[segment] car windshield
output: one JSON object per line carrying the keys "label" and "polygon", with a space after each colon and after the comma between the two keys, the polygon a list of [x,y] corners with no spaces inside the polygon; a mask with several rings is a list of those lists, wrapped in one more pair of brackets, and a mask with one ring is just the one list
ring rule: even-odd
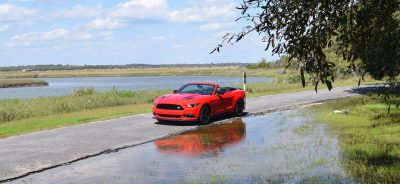
{"label": "car windshield", "polygon": [[185,85],[178,90],[178,93],[198,94],[205,95],[212,95],[213,91],[214,91],[214,87],[213,85],[201,84],[189,84]]}

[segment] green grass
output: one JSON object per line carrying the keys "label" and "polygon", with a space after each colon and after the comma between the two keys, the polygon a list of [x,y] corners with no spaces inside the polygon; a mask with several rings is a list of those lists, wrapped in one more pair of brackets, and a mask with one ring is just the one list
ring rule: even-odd
{"label": "green grass", "polygon": [[294,128],[293,131],[296,135],[297,134],[303,136],[309,134],[312,130],[313,127],[311,125],[305,124],[304,125],[297,127]]}
{"label": "green grass", "polygon": [[[375,96],[362,96],[364,97],[348,98],[329,102],[314,109],[321,112],[316,117],[317,122],[326,123],[338,133],[340,138],[343,155],[343,163],[348,173],[356,178],[358,182],[365,183],[394,183],[400,181],[400,109],[392,108],[391,113],[387,113],[387,105]],[[344,110],[345,108],[351,111],[347,114],[333,114],[334,110]]]}
{"label": "green grass", "polygon": [[0,125],[0,138],[5,138],[11,136],[40,131],[52,129],[67,126],[82,124],[94,121],[111,119],[125,116],[129,115],[145,113],[151,111],[151,104],[136,104],[132,105],[126,105],[115,107],[102,108],[90,110],[84,110],[79,112],[65,113],[58,114],[25,119],[2,123]]}
{"label": "green grass", "polygon": [[19,87],[37,86],[46,86],[49,84],[45,81],[36,79],[0,79],[0,88],[4,88]]}
{"label": "green grass", "polygon": [[58,114],[69,113],[102,108],[107,107],[113,107],[126,105],[145,104],[150,104],[153,102],[154,98],[170,91],[171,90],[161,90],[139,91],[122,91],[114,89],[104,92],[95,93],[92,88],[84,89],[82,88],[75,91],[73,95],[62,96],[58,97],[52,97],[38,98],[26,100],[22,99],[4,100],[0,100],[0,124],[13,121],[31,118],[56,115]]}

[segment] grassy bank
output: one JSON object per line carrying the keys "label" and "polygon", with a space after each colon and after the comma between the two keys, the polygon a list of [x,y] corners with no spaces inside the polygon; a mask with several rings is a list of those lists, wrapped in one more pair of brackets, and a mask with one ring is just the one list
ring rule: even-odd
{"label": "grassy bank", "polygon": [[91,88],[82,88],[75,91],[73,95],[62,96],[58,97],[50,97],[22,100],[18,99],[10,100],[0,100],[0,123],[32,118],[55,115],[65,113],[69,113],[102,108],[127,105],[144,104],[151,104],[155,97],[170,92],[165,90],[156,90],[141,92],[143,91],[122,91],[114,89],[109,91],[97,93]]}
{"label": "grassy bank", "polygon": [[43,80],[33,79],[0,79],[0,88],[4,88],[21,87],[39,86],[47,86],[48,84],[47,82]]}
{"label": "grassy bank", "polygon": [[107,107],[101,108],[68,113],[61,113],[50,115],[33,117],[31,118],[0,123],[0,139],[5,138],[11,136],[40,131],[52,129],[62,127],[75,125],[82,124],[95,121],[117,118],[129,115],[150,112],[151,108],[151,104],[132,104],[130,105],[124,105],[111,107]]}
{"label": "grassy bank", "polygon": [[282,69],[259,69],[249,70],[244,67],[237,67],[233,66],[231,67],[190,67],[168,68],[142,68],[120,69],[104,69],[70,70],[44,71],[20,72],[0,72],[0,78],[57,78],[80,77],[111,77],[138,76],[183,76],[187,75],[192,76],[194,75],[199,76],[241,76],[245,70],[248,72],[248,76],[256,76],[279,77]]}
{"label": "grassy bank", "polygon": [[155,97],[168,93],[170,90],[129,91],[122,91],[114,89],[104,92],[96,92],[91,88],[82,88],[75,91],[73,95],[62,96],[58,97],[49,97],[24,100],[0,100],[0,138],[32,132],[85,123],[97,120],[102,120],[116,118],[128,115],[138,114],[151,111],[151,106]]}
{"label": "grassy bank", "polygon": [[[326,123],[338,133],[343,153],[343,162],[346,169],[350,175],[356,178],[359,183],[395,183],[400,181],[400,109],[392,108],[390,114],[387,113],[389,107],[381,100],[374,95],[369,97],[367,96],[332,101],[314,109],[320,112],[317,116],[317,122]],[[349,110],[348,114],[334,114],[334,110]]]}

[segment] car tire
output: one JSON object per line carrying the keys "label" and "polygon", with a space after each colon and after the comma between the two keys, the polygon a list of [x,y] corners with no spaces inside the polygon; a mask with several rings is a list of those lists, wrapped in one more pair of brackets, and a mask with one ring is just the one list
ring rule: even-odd
{"label": "car tire", "polygon": [[241,99],[239,99],[236,103],[233,114],[235,116],[240,116],[242,115],[245,108],[244,101]]}
{"label": "car tire", "polygon": [[199,115],[199,119],[198,120],[199,124],[204,125],[208,124],[210,122],[211,118],[211,111],[209,107],[207,106],[203,106],[200,111]]}

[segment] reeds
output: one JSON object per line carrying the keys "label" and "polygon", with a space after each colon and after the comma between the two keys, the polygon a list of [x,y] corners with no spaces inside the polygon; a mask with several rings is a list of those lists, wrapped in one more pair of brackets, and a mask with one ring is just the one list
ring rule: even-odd
{"label": "reeds", "polygon": [[52,115],[64,113],[76,112],[86,110],[133,104],[147,104],[152,103],[155,98],[170,91],[165,90],[132,91],[123,91],[115,89],[103,92],[95,92],[93,88],[89,87],[90,88],[79,88],[71,95],[55,97],[49,97],[30,99],[26,100],[22,99],[4,100],[0,100],[0,123],[42,116]]}

